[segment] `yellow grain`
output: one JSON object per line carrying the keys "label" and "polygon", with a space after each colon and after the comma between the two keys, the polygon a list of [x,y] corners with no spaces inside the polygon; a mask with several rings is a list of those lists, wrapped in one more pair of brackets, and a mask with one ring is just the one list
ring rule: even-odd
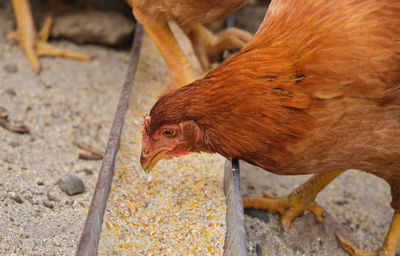
{"label": "yellow grain", "polygon": [[116,162],[114,177],[105,215],[103,228],[99,248],[99,255],[223,255],[223,251],[225,235],[225,200],[223,192],[223,172],[224,158],[215,155],[201,154],[194,154],[169,160],[161,160],[148,176],[142,169],[139,162],[141,139],[141,122],[157,98],[162,92],[165,80],[161,81],[159,76],[147,70],[158,69],[161,61],[155,54],[156,50],[148,51],[152,43],[145,40],[134,88],[126,118]]}

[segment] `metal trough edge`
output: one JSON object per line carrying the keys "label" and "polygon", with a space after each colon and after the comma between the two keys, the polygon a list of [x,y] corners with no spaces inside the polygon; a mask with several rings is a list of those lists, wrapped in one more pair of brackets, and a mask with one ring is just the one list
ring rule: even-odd
{"label": "metal trough edge", "polygon": [[108,197],[111,187],[115,161],[117,152],[118,152],[122,128],[124,123],[125,115],[129,102],[129,98],[133,85],[134,81],[141,48],[144,29],[139,23],[137,23],[133,42],[131,52],[127,75],[121,94],[119,102],[109,137],[103,161],[100,170],[97,183],[94,192],[84,228],[81,236],[76,254],[78,256],[88,256],[97,255],[97,252],[105,210],[107,203]]}
{"label": "metal trough edge", "polygon": [[224,256],[247,256],[246,237],[245,227],[244,222],[244,214],[242,198],[240,188],[240,172],[239,163],[238,159],[233,159],[232,162],[227,161],[225,165],[224,186],[224,191],[226,198],[227,209],[226,214],[226,220],[227,230],[225,240],[224,252]]}

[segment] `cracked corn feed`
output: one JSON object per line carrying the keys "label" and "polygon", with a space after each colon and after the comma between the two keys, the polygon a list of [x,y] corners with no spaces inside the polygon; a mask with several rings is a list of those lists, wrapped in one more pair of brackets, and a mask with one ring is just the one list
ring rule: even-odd
{"label": "cracked corn feed", "polygon": [[223,255],[223,250],[226,230],[225,221],[226,208],[223,190],[223,170],[224,160],[221,156],[206,154],[194,154],[183,157],[160,161],[151,173],[147,174],[142,170],[139,161],[141,142],[141,123],[143,118],[157,98],[162,92],[165,81],[160,81],[158,77],[166,77],[166,71],[157,51],[147,36],[145,36],[138,70],[122,135],[121,143],[117,158],[113,182],[104,219],[98,255]]}

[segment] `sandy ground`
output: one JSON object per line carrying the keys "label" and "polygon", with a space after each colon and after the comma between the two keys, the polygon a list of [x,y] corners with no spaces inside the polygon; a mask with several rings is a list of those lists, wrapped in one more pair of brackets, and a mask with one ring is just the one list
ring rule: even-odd
{"label": "sandy ground", "polygon": [[[18,46],[5,40],[7,33],[16,28],[11,8],[10,1],[0,1],[0,105],[8,110],[10,120],[23,121],[31,130],[31,134],[23,135],[11,133],[0,127],[0,255],[73,255],[83,226],[101,161],[90,161],[78,160],[79,150],[70,143],[71,136],[79,141],[101,149],[105,146],[124,79],[126,74],[129,52],[88,45],[80,47],[68,42],[51,42],[56,45],[85,52],[98,56],[92,62],[85,62],[63,59],[41,58],[43,70],[39,76],[34,74],[29,63]],[[82,178],[86,186],[85,193],[71,197],[62,192],[55,183],[65,174],[75,174]],[[22,200],[20,204],[11,198],[18,194]],[[53,210],[43,205],[44,201],[53,205]],[[92,170],[93,174],[85,174],[84,169]],[[52,201],[47,197],[50,192]]]}
{"label": "sandy ground", "polygon": [[[121,88],[126,74],[129,52],[90,45],[80,46],[64,41],[51,42],[56,45],[85,52],[98,57],[89,63],[63,59],[41,58],[43,70],[39,77],[33,73],[29,63],[17,45],[9,42],[5,39],[7,33],[16,27],[9,1],[0,1],[0,105],[9,111],[10,119],[24,122],[31,130],[31,134],[23,135],[8,132],[0,127],[0,255],[73,255],[82,229],[101,162],[79,160],[77,156],[80,151],[69,142],[72,137],[79,141],[101,149],[105,146]],[[381,244],[389,224],[393,210],[389,207],[390,198],[389,187],[383,181],[371,175],[355,171],[349,171],[337,179],[322,192],[318,199],[321,204],[338,222],[352,231],[355,239],[365,249],[377,249]],[[242,188],[245,195],[260,195],[263,190],[280,195],[286,194],[297,185],[304,181],[306,177],[286,177],[273,175],[261,170],[243,171],[242,180]],[[282,233],[277,225],[278,215],[267,215],[269,222],[246,216],[246,223],[249,239],[250,255],[266,255],[267,251],[256,252],[256,244],[260,244],[261,250],[270,237],[278,237],[278,241],[285,241],[289,235]],[[75,174],[83,180],[86,186],[85,193],[70,197],[62,192],[56,184],[59,178],[66,174]],[[283,255],[327,255],[317,250],[315,254],[296,247],[288,248]]]}

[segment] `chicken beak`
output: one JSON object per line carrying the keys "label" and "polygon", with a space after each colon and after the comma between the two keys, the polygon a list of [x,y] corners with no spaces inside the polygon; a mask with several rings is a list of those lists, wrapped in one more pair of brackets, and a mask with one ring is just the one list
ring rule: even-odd
{"label": "chicken beak", "polygon": [[149,154],[147,154],[142,150],[140,158],[140,162],[142,167],[146,173],[149,173],[157,163],[160,159],[162,159],[166,152],[171,151],[168,149],[164,149],[162,150],[153,152]]}

